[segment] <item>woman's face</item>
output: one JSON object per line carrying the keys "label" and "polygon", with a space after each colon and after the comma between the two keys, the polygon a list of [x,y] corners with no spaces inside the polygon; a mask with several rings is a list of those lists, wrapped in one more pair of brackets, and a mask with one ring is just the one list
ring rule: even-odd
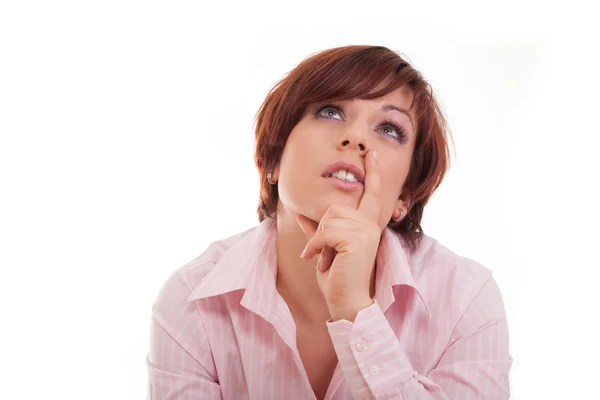
{"label": "woman's face", "polygon": [[[323,107],[326,102],[310,104],[302,118],[292,131],[285,145],[281,160],[273,173],[273,179],[278,181],[279,202],[278,213],[302,214],[316,221],[320,220],[330,204],[334,203],[358,208],[365,186],[355,183],[356,189],[346,190],[337,186],[328,178],[321,176],[326,168],[336,161],[343,161],[355,164],[365,173],[365,155],[368,149],[376,150],[381,181],[379,226],[383,229],[388,223],[395,208],[402,208],[406,216],[408,205],[399,200],[402,188],[409,171],[416,133],[416,118],[413,111],[408,112],[414,93],[405,86],[380,98],[369,100],[352,99],[334,103],[340,108],[333,106]],[[407,112],[393,110],[391,105]]]}

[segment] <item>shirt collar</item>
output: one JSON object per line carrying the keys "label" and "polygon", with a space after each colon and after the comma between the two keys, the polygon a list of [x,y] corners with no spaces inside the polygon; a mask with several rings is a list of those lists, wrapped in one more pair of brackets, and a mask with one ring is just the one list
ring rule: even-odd
{"label": "shirt collar", "polygon": [[413,275],[407,255],[408,250],[403,245],[403,241],[401,235],[387,226],[383,231],[377,254],[376,286],[375,297],[384,313],[395,300],[394,288],[398,286],[406,286],[411,287],[425,308],[429,320],[432,318],[429,306]]}
{"label": "shirt collar", "polygon": [[[246,290],[240,304],[269,320],[276,303],[276,269],[277,265],[276,246],[276,219],[267,217],[258,226],[247,233],[227,250],[190,294],[188,301],[216,296],[242,289]],[[383,231],[377,255],[376,287],[375,298],[384,313],[395,300],[394,287],[402,285],[411,287],[416,293],[424,306],[428,316],[431,320],[430,309],[417,285],[411,270],[401,238],[396,232],[387,227]]]}
{"label": "shirt collar", "polygon": [[191,301],[216,296],[242,289],[246,290],[240,304],[269,321],[276,305],[276,272],[277,264],[276,241],[276,219],[267,217],[256,227],[250,230],[229,248],[223,254],[202,280],[192,291],[187,301]]}

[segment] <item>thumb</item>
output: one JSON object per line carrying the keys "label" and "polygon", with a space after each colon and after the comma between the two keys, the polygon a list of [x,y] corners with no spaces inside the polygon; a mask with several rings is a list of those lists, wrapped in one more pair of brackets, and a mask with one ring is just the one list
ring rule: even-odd
{"label": "thumb", "polygon": [[305,235],[308,239],[312,238],[316,232],[318,227],[318,224],[310,219],[299,213],[296,219],[300,227]]}

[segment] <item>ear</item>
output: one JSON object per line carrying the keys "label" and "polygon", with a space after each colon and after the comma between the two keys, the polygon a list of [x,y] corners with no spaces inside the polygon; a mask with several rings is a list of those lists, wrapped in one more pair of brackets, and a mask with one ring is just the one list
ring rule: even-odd
{"label": "ear", "polygon": [[398,199],[395,206],[393,213],[393,218],[397,218],[401,215],[398,213],[397,215],[396,211],[397,209],[401,209],[404,211],[403,215],[406,216],[410,207],[410,206],[409,202],[406,202],[400,199]]}
{"label": "ear", "polygon": [[278,181],[279,179],[279,164],[277,164],[277,165],[273,170],[273,172],[271,178],[273,181],[274,182]]}

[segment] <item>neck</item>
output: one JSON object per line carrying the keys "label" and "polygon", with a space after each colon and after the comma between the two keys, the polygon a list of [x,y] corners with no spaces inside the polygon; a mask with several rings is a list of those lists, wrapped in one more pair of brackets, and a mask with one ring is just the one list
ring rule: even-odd
{"label": "neck", "polygon": [[[304,324],[322,326],[330,317],[328,306],[317,282],[316,273],[317,257],[307,260],[300,258],[300,254],[306,245],[308,240],[301,229],[296,220],[297,214],[282,210],[280,206],[277,213],[277,271],[276,288],[287,304],[295,320]],[[371,275],[371,297],[374,297],[375,277],[375,267]]]}

